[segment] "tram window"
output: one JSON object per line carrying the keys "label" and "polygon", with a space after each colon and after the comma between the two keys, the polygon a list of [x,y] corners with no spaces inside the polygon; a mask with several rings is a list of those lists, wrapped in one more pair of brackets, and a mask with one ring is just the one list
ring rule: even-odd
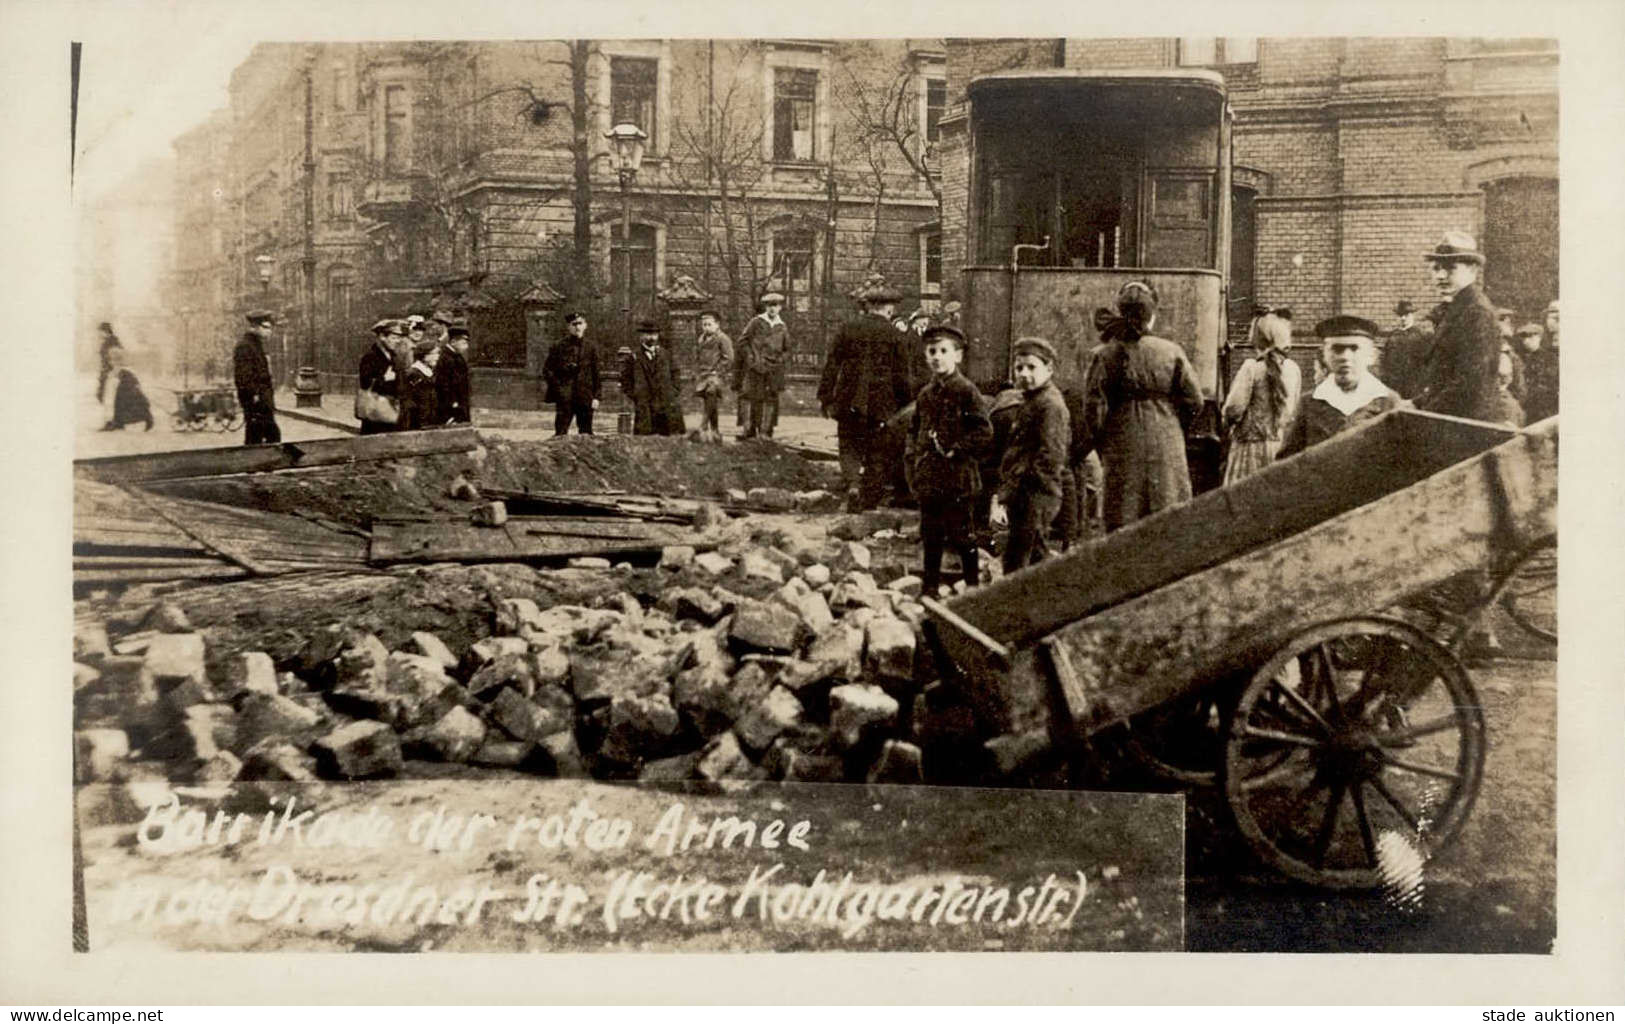
{"label": "tram window", "polygon": [[[1008,263],[1015,244],[1037,244],[1052,234],[1055,182],[1053,174],[994,171],[988,178],[984,196],[984,210],[980,257],[984,262]],[[1022,262],[1028,264],[1048,262],[1042,254],[1023,253]]]}

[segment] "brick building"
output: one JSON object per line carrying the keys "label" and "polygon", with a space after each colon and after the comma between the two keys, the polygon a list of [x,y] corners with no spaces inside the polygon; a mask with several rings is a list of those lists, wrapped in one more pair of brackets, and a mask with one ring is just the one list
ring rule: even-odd
{"label": "brick building", "polygon": [[1531,320],[1557,292],[1557,53],[1555,40],[1400,38],[1186,39],[953,39],[946,43],[949,110],[942,121],[944,289],[952,296],[960,290],[954,269],[964,264],[970,240],[965,92],[970,79],[995,70],[1056,67],[1090,69],[1204,67],[1223,74],[1234,114],[1229,306],[1232,329],[1241,327],[1254,300],[1293,307],[1300,335],[1332,312],[1352,312],[1389,325],[1395,302],[1408,298],[1425,310],[1436,298],[1422,258],[1447,228],[1462,228],[1476,235],[1489,260],[1483,281],[1492,299]]}
{"label": "brick building", "polygon": [[[313,254],[313,344],[325,388],[347,388],[373,318],[409,309],[453,305],[471,318],[476,386],[496,404],[533,405],[535,376],[565,306],[585,309],[600,342],[621,343],[623,268],[629,252],[632,317],[671,318],[707,294],[737,333],[764,289],[785,291],[801,375],[816,374],[827,337],[851,308],[849,294],[876,271],[901,288],[908,306],[939,302],[942,276],[934,143],[946,92],[942,40],[602,41],[575,49],[563,42],[261,44],[231,76],[229,112],[177,141],[178,231],[189,236],[176,259],[177,303],[219,309],[230,334],[243,307],[268,303],[289,317],[270,355],[281,381],[305,358],[305,247]],[[649,134],[643,165],[628,188],[630,238],[622,239],[622,196],[603,133],[626,120]],[[576,258],[577,198],[583,196],[586,260]],[[305,224],[307,185],[314,214]]]}

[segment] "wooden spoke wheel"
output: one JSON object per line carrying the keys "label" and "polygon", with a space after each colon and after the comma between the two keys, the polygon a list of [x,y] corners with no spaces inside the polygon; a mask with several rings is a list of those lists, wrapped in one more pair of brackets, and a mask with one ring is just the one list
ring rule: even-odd
{"label": "wooden spoke wheel", "polygon": [[1500,593],[1501,607],[1518,625],[1537,638],[1553,644],[1557,643],[1556,597],[1557,573],[1557,544],[1555,536],[1542,540],[1525,551],[1506,574]]}
{"label": "wooden spoke wheel", "polygon": [[1224,763],[1225,795],[1240,832],[1261,859],[1292,879],[1333,888],[1370,888],[1382,884],[1378,847],[1383,833],[1395,832],[1427,859],[1454,840],[1471,809],[1482,778],[1485,744],[1484,715],[1466,670],[1449,650],[1406,622],[1375,617],[1333,621],[1302,632],[1257,670],[1242,692],[1229,724]]}
{"label": "wooden spoke wheel", "polygon": [[1223,759],[1225,739],[1224,724],[1226,699],[1233,690],[1216,687],[1195,695],[1179,699],[1130,718],[1124,750],[1144,769],[1159,780],[1188,786],[1205,787],[1217,784]]}

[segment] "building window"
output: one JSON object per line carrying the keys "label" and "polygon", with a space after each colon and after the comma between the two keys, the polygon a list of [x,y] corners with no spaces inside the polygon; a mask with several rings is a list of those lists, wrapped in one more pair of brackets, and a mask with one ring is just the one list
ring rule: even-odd
{"label": "building window", "polygon": [[349,68],[341,64],[333,66],[332,73],[332,105],[334,110],[341,111],[347,111],[352,108],[354,93]]}
{"label": "building window", "polygon": [[657,128],[658,60],[627,57],[611,57],[611,124],[631,123],[642,129],[648,136],[645,147],[647,153],[657,152]]}
{"label": "building window", "polygon": [[816,241],[813,231],[802,229],[791,229],[775,232],[772,237],[772,250],[770,264],[770,287],[786,295],[786,309],[803,312],[810,310],[812,297],[816,289],[815,272],[815,257]]}
{"label": "building window", "polygon": [[346,320],[352,316],[355,291],[355,272],[347,266],[335,266],[328,272],[328,288],[327,292],[328,312],[331,319]]}
{"label": "building window", "polygon": [[406,170],[409,166],[407,139],[409,109],[407,87],[400,85],[385,86],[384,98],[383,164],[386,173],[398,173]]}
{"label": "building window", "polygon": [[[631,283],[631,308],[636,316],[652,314],[656,292],[657,230],[652,225],[632,224],[630,237]],[[610,271],[612,294],[617,303],[625,293],[623,284],[626,265],[626,246],[623,242],[621,225],[617,221],[611,229],[611,264]]]}
{"label": "building window", "polygon": [[927,78],[925,84],[925,112],[924,137],[928,145],[934,145],[939,141],[940,135],[939,125],[946,106],[947,86],[945,78]]}
{"label": "building window", "polygon": [[797,68],[777,68],[774,79],[773,124],[773,156],[776,161],[811,162],[817,159],[815,143],[818,73],[813,70]]}
{"label": "building window", "polygon": [[1182,66],[1207,66],[1223,64],[1248,64],[1257,62],[1258,42],[1257,37],[1182,37],[1177,40],[1177,63]]}
{"label": "building window", "polygon": [[336,219],[347,219],[353,216],[354,208],[352,183],[351,176],[346,172],[335,172],[328,175],[327,195],[329,216]]}
{"label": "building window", "polygon": [[932,231],[919,235],[920,259],[920,294],[922,298],[940,296],[942,280],[942,254],[941,247],[942,237],[940,231]]}

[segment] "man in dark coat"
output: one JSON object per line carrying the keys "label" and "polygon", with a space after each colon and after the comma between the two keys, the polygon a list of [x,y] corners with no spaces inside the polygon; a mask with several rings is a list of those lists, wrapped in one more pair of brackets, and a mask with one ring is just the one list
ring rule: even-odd
{"label": "man in dark coat", "polygon": [[892,327],[891,320],[900,295],[896,290],[882,284],[863,295],[866,312],[842,325],[827,356],[817,396],[824,415],[837,421],[837,438],[842,475],[855,509],[875,508],[898,482],[895,466],[901,457],[900,433],[894,439],[883,425],[912,399],[908,386],[908,364],[904,346],[914,336],[902,334]]}
{"label": "man in dark coat", "polygon": [[1399,323],[1389,335],[1383,349],[1381,358],[1382,370],[1380,378],[1404,398],[1414,397],[1432,339],[1416,322],[1415,307],[1409,300],[1402,300],[1395,305],[1395,315],[1399,317]]}
{"label": "man in dark coat", "polygon": [[[360,433],[364,435],[392,432],[398,428],[401,379],[409,361],[402,358],[401,349],[407,335],[404,321],[386,317],[373,325],[375,341],[361,356],[358,363],[358,389],[357,416],[360,421]],[[365,408],[361,395],[362,391],[378,396],[371,407]],[[386,409],[392,418],[384,419],[368,416],[363,413],[384,414]]]}
{"label": "man in dark coat", "polygon": [[277,443],[282,439],[275,418],[274,385],[263,343],[271,334],[274,314],[264,310],[254,310],[245,315],[249,327],[234,349],[234,378],[239,402],[242,408],[245,428],[245,444]]}
{"label": "man in dark coat", "polygon": [[149,403],[134,373],[127,368],[123,348],[115,345],[108,353],[110,364],[109,376],[116,381],[112,416],[101,429],[105,431],[118,430],[135,423],[144,423],[146,430],[150,431],[154,425]]}
{"label": "man in dark coat", "polygon": [[1451,230],[1434,250],[1423,257],[1431,264],[1433,279],[1446,303],[1423,373],[1421,386],[1414,400],[1418,409],[1493,422],[1497,406],[1497,373],[1503,344],[1494,309],[1477,282],[1485,260],[1471,235]]}
{"label": "man in dark coat", "polygon": [[469,333],[465,323],[454,322],[447,326],[447,336],[436,373],[438,396],[438,414],[442,423],[457,424],[471,423],[471,396],[470,377],[466,355],[469,343]]}
{"label": "man in dark coat", "polygon": [[654,322],[645,320],[638,325],[639,343],[627,355],[621,368],[621,387],[634,406],[634,433],[638,435],[681,435],[685,430],[681,405],[680,374],[672,355],[659,344],[659,328]]}
{"label": "man in dark coat", "polygon": [[100,362],[97,395],[97,403],[103,403],[107,379],[114,373],[113,355],[115,350],[122,351],[122,346],[109,322],[101,322],[98,327],[101,337],[99,354]]}
{"label": "man in dark coat", "polygon": [[780,394],[784,387],[791,345],[788,327],[779,315],[785,297],[776,291],[762,295],[761,303],[763,311],[749,321],[740,338],[736,349],[733,386],[740,396],[740,402],[748,405],[748,425],[743,437],[772,436],[778,417]]}
{"label": "man in dark coat", "polygon": [[545,388],[544,401],[556,403],[555,436],[566,436],[573,418],[581,435],[593,434],[593,414],[599,404],[601,388],[600,366],[595,345],[585,339],[587,321],[581,314],[573,312],[565,316],[566,336],[551,348],[544,362],[543,373]]}

